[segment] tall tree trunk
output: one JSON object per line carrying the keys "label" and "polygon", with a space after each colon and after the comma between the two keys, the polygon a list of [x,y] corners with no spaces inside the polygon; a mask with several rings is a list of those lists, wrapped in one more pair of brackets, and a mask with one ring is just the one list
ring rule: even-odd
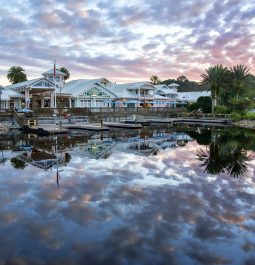
{"label": "tall tree trunk", "polygon": [[213,93],[212,94],[212,111],[213,115],[215,111],[215,106],[217,105],[217,101],[216,92],[215,92]]}

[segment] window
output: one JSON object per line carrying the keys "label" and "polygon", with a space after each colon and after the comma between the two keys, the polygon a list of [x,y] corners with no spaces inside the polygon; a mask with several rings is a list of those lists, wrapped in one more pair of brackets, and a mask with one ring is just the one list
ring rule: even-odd
{"label": "window", "polygon": [[80,102],[80,107],[84,107],[89,108],[90,106],[90,100],[85,100],[81,99]]}

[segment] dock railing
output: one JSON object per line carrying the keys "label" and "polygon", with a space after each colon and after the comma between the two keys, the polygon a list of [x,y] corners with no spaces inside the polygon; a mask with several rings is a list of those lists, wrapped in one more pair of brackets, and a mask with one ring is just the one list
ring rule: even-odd
{"label": "dock railing", "polygon": [[[231,120],[229,114],[218,114],[196,113],[190,113],[186,112],[184,108],[162,107],[134,107],[130,108],[124,107],[114,107],[116,108],[104,107],[106,108],[100,107],[102,108],[60,108],[44,108],[34,109],[32,119],[37,121],[36,124],[46,124],[47,122],[52,123],[59,123],[60,119],[64,123],[71,123],[80,121],[87,122],[111,121],[118,120],[116,121],[124,120],[145,119],[149,119],[156,118],[154,119],[167,118],[180,118],[213,119],[226,119]],[[25,123],[26,124],[27,117],[21,117],[21,115],[12,110],[13,116],[17,121],[21,125]]]}

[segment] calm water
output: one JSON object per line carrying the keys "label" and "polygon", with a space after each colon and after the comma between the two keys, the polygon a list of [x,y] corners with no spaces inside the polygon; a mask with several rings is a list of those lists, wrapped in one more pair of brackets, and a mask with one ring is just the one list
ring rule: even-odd
{"label": "calm water", "polygon": [[40,138],[32,135],[0,136],[0,239],[0,264],[121,264],[174,264],[255,264],[255,133],[247,130],[220,128],[213,129],[180,127],[181,128],[148,128],[141,131],[116,132],[100,134],[78,133],[57,138]]}

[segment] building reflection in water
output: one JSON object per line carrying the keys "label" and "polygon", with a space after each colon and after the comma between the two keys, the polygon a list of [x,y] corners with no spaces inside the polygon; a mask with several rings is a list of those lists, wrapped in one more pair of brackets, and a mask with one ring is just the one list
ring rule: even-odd
{"label": "building reflection in water", "polygon": [[75,154],[75,156],[86,157],[93,159],[106,159],[110,157],[113,152],[121,152],[132,153],[135,155],[145,156],[158,155],[162,150],[183,147],[190,141],[196,140],[201,147],[195,155],[197,159],[201,161],[201,166],[208,174],[219,174],[224,173],[236,177],[243,175],[247,169],[247,163],[251,158],[247,151],[253,143],[254,138],[248,134],[243,135],[241,130],[238,135],[236,130],[225,130],[225,128],[210,129],[206,128],[189,128],[185,127],[178,130],[157,128],[145,128],[139,131],[118,131],[103,133],[75,132],[71,135],[65,136],[43,138],[35,136],[30,136],[26,138],[24,135],[8,150],[1,150],[1,163],[11,160],[12,166],[17,169],[24,169],[27,165],[31,165],[46,170],[54,168],[57,170],[56,176],[58,187],[59,185],[61,167],[67,165],[71,160],[71,153]]}

